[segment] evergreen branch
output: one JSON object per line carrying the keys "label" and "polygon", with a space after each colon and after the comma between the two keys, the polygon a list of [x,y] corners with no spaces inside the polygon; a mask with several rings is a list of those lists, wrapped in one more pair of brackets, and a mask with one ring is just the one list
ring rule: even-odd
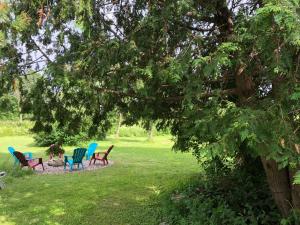
{"label": "evergreen branch", "polygon": [[52,61],[48,56],[39,46],[31,36],[30,39],[40,52],[47,60],[47,61],[52,62]]}

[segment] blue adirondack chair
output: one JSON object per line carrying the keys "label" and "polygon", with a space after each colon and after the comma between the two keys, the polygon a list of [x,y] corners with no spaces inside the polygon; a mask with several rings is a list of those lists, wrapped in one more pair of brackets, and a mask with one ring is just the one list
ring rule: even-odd
{"label": "blue adirondack chair", "polygon": [[87,150],[86,148],[76,148],[78,149],[74,149],[73,156],[64,156],[64,170],[66,170],[66,165],[69,164],[70,171],[74,170],[73,169],[73,165],[76,164],[77,164],[78,170],[79,168],[80,163],[82,167],[83,170],[84,168],[82,161],[84,157]]}
{"label": "blue adirondack chair", "polygon": [[[8,150],[13,157],[15,161],[14,160],[14,165],[18,164],[19,162],[19,161],[15,156],[14,154],[15,150],[13,147],[8,147]],[[30,152],[25,152],[23,153],[27,159],[32,159],[33,157],[32,153]]]}
{"label": "blue adirondack chair", "polygon": [[90,159],[93,155],[98,145],[97,143],[92,143],[90,144],[89,144],[86,155],[86,160],[90,160]]}

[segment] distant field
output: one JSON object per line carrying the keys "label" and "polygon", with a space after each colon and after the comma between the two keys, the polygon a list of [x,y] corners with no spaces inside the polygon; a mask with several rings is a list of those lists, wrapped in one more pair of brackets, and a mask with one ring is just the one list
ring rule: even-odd
{"label": "distant field", "polygon": [[33,122],[31,121],[26,120],[21,122],[20,123],[18,119],[14,121],[4,121],[0,120],[0,137],[9,136],[15,136],[26,135],[30,134],[30,130],[33,126]]}
{"label": "distant field", "polygon": [[[7,186],[5,190],[0,191],[0,224],[4,225],[15,224],[25,225],[30,224],[51,224],[62,225],[83,224],[118,225],[133,224],[156,225],[163,221],[164,216],[161,204],[161,194],[172,190],[182,183],[186,182],[192,176],[199,173],[200,168],[196,160],[191,154],[176,153],[171,150],[172,142],[169,136],[158,136],[151,142],[147,142],[145,137],[123,137],[117,141],[112,138],[98,142],[101,151],[112,144],[116,144],[110,156],[114,162],[113,166],[99,170],[79,173],[55,175],[29,175],[25,174],[15,177],[12,167],[13,161],[6,148],[11,145],[21,151],[31,151],[37,156],[46,157],[44,153],[45,148],[35,147],[31,136],[8,136],[0,138],[0,170],[6,170],[11,174],[6,177]],[[67,153],[71,153],[74,147],[66,146]]]}

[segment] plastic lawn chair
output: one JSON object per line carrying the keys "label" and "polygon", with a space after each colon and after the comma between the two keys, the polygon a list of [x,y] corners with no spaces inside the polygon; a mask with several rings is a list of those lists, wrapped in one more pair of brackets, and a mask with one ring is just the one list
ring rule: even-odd
{"label": "plastic lawn chair", "polygon": [[84,157],[87,150],[86,148],[76,148],[78,149],[74,149],[73,156],[66,156],[65,154],[64,161],[64,170],[66,170],[66,165],[69,164],[70,171],[74,170],[73,169],[73,165],[76,164],[77,164],[77,168],[79,169],[79,165],[81,164],[83,170],[84,168],[82,161]]}
{"label": "plastic lawn chair", "polygon": [[[8,150],[13,157],[15,161],[14,160],[14,165],[19,164],[19,161],[14,154],[15,150],[13,147],[8,147]],[[31,159],[33,158],[33,154],[30,152],[25,152],[22,154],[24,154],[26,159]]]}
{"label": "plastic lawn chair", "polygon": [[104,164],[105,165],[107,165],[109,163],[108,160],[108,156],[112,149],[113,149],[114,145],[111,145],[107,150],[107,151],[102,152],[94,153],[90,161],[89,165],[91,165],[92,161],[94,160],[93,164],[95,164],[96,160],[98,160]]}
{"label": "plastic lawn chair", "polygon": [[17,158],[20,163],[21,167],[22,168],[26,166],[29,168],[33,168],[31,169],[35,170],[35,167],[39,165],[42,165],[43,171],[44,169],[42,158],[30,159],[26,158],[24,154],[20,152],[16,151],[14,151],[13,155]]}
{"label": "plastic lawn chair", "polygon": [[97,143],[92,143],[90,144],[89,144],[86,154],[86,160],[90,160],[90,159],[94,153],[98,145]]}

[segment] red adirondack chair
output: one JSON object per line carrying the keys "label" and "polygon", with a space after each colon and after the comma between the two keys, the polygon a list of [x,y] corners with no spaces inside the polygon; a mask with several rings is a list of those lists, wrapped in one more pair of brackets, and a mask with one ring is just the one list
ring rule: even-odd
{"label": "red adirondack chair", "polygon": [[26,159],[25,155],[23,153],[16,151],[12,152],[19,161],[22,168],[23,167],[28,166],[28,167],[33,169],[34,171],[35,169],[35,167],[39,165],[42,165],[43,171],[44,169],[42,158],[30,159]]}
{"label": "red adirondack chair", "polygon": [[102,161],[104,165],[108,164],[108,158],[107,158],[112,149],[113,149],[114,145],[111,145],[107,150],[107,151],[95,153],[93,153],[93,155],[90,161],[89,165],[91,165],[92,160],[94,160],[94,163],[92,164],[95,164],[96,160]]}

